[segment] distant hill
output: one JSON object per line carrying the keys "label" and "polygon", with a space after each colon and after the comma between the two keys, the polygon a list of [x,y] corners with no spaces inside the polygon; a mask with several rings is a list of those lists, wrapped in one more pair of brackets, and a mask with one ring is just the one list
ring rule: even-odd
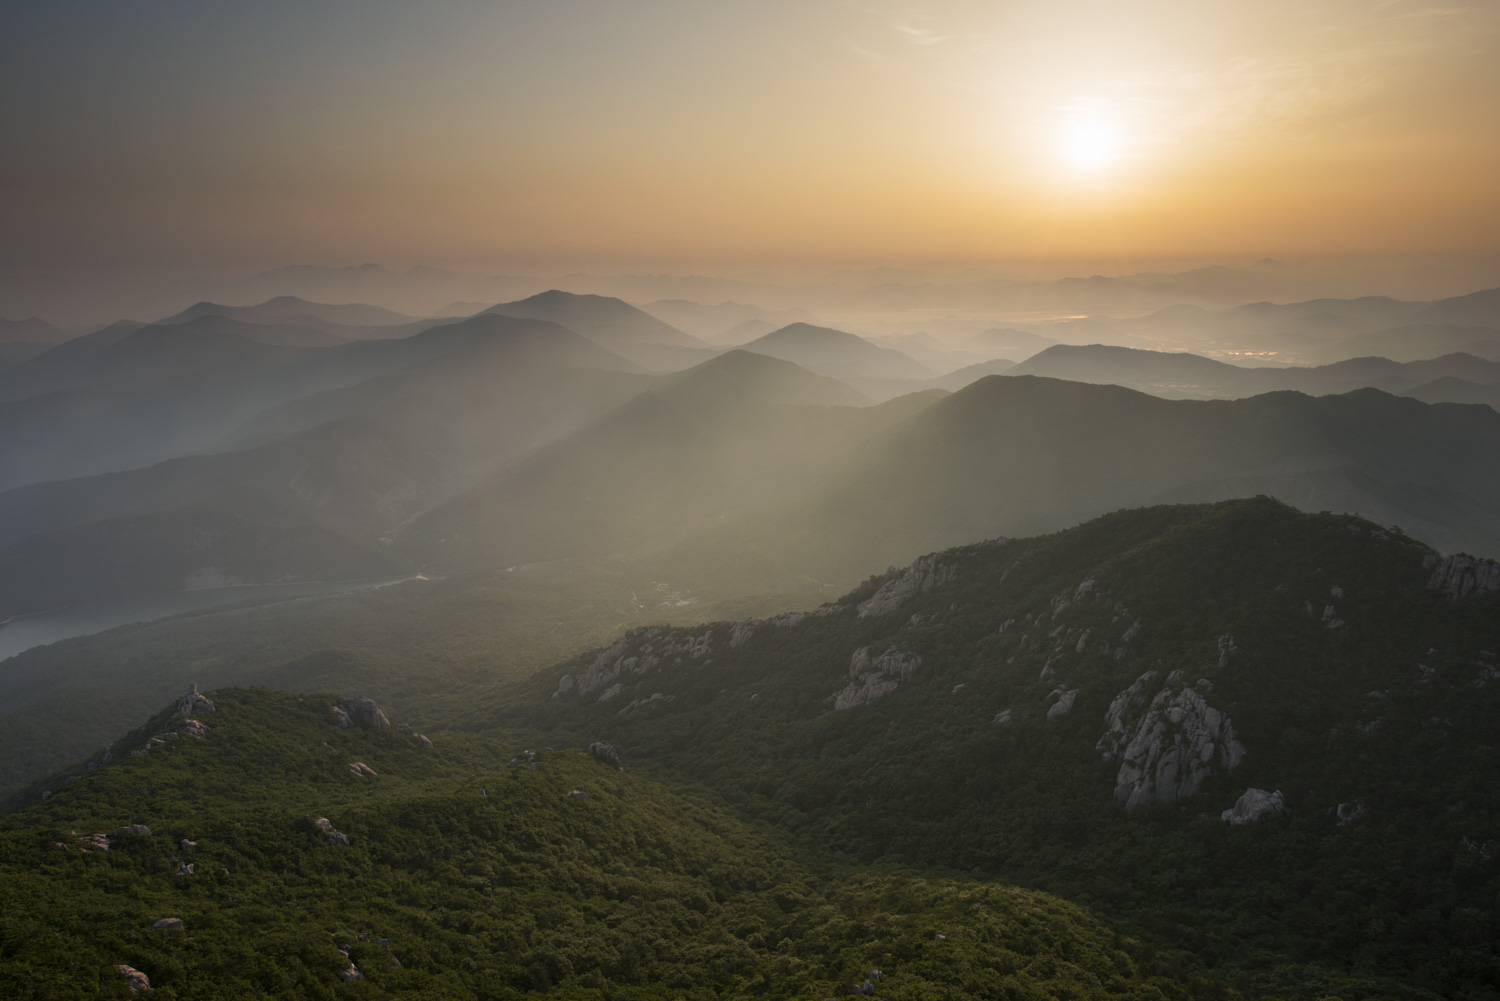
{"label": "distant hill", "polygon": [[742,345],[742,350],[790,361],[814,372],[844,381],[871,379],[926,379],[935,376],[930,369],[901,352],[878,346],[854,334],[804,323],[794,323]]}
{"label": "distant hill", "polygon": [[1233,398],[1286,389],[1317,395],[1348,392],[1365,386],[1400,393],[1442,376],[1466,377],[1479,381],[1500,381],[1500,363],[1458,353],[1422,361],[1402,363],[1375,357],[1358,358],[1318,367],[1247,367],[1232,365],[1188,353],[1168,353],[1105,345],[1054,345],[1008,371],[1013,375],[1036,375],[1082,382],[1118,384],[1168,398]]}
{"label": "distant hill", "polygon": [[1468,326],[1449,324],[1414,324],[1390,328],[1319,346],[1316,354],[1330,361],[1353,357],[1380,356],[1401,362],[1414,361],[1454,353],[1468,353],[1494,361],[1500,361],[1500,328]]}
{"label": "distant hill", "polygon": [[1209,396],[1224,395],[1241,386],[1249,386],[1255,377],[1247,370],[1188,353],[1168,353],[1105,345],[1076,346],[1059,344],[1047,348],[1009,369],[1008,375],[1035,375],[1081,382],[1118,384],[1161,395],[1182,396]]}
{"label": "distant hill", "polygon": [[26,341],[5,341],[0,343],[0,371],[14,367],[39,355],[50,349],[50,344]]}
{"label": "distant hill", "polygon": [[1003,358],[979,363],[961,368],[932,380],[935,386],[951,391],[957,391],[986,376],[1006,374],[1012,372],[1018,363]]}
{"label": "distant hill", "polygon": [[1483,404],[1500,411],[1500,382],[1481,384],[1450,376],[1444,376],[1406,391],[1402,395],[1430,403]]}
{"label": "distant hill", "polygon": [[712,305],[681,299],[663,299],[648,303],[641,308],[646,312],[692,335],[717,344],[738,345],[792,322],[815,322],[815,317],[804,309],[770,310],[753,305],[727,301]]}
{"label": "distant hill", "polygon": [[435,321],[408,316],[367,304],[330,304],[311,302],[295,296],[279,296],[258,304],[247,306],[230,306],[204,301],[157,323],[175,324],[210,316],[216,316],[266,328],[253,334],[258,339],[268,342],[308,346],[319,346],[370,337],[400,337],[416,332]]}
{"label": "distant hill", "polygon": [[1500,288],[1493,288],[1442,300],[1425,305],[1411,315],[1411,322],[1418,324],[1447,324],[1493,328],[1500,328]]}
{"label": "distant hill", "polygon": [[[617,371],[630,364],[554,324],[490,316],[464,323],[489,335],[443,356],[342,390],[331,390],[270,411],[238,432],[258,447],[176,459],[124,472],[35,484],[0,493],[0,612],[0,617],[108,597],[182,589],[199,577],[263,584],[288,579],[340,580],[387,573],[396,565],[381,548],[382,537],[496,469],[589,423],[647,387],[649,378]],[[321,542],[319,559],[287,559],[286,542],[332,532],[341,543]],[[94,554],[86,565],[76,557],[85,547]],[[226,522],[211,531],[201,526],[204,520]],[[256,539],[249,549],[238,540]]]}
{"label": "distant hill", "polygon": [[[0,374],[0,488],[137,467],[177,456],[225,446],[238,429],[264,411],[331,389],[351,386],[377,376],[426,362],[525,330],[539,331],[541,339],[577,337],[550,323],[493,316],[436,325],[408,337],[345,342],[335,347],[303,348],[264,344],[252,338],[264,326],[207,315],[178,324],[143,326],[118,325],[68,342]],[[631,364],[587,342],[577,349],[593,352],[595,365],[629,369]]]}
{"label": "distant hill", "polygon": [[539,319],[555,322],[616,352],[627,351],[633,346],[653,344],[698,348],[709,347],[706,343],[617,298],[551,290],[515,302],[503,303],[489,308],[485,313],[515,317]]}
{"label": "distant hill", "polygon": [[1266,494],[1303,509],[1356,513],[1403,528],[1437,548],[1500,556],[1500,526],[1492,516],[1500,506],[1500,413],[1480,407],[1432,406],[1369,389],[1320,399],[1285,391],[1232,401],[1165,400],[1122,388],[1022,376],[991,376],[952,394],[866,441],[829,477],[810,483],[805,493],[735,524],[713,527],[668,549],[661,565],[688,568],[714,582],[758,580],[763,587],[806,573],[823,580],[847,580],[862,567],[906,562],[916,555],[966,539],[1054,531],[1120,507],[1161,502],[1191,502]]}
{"label": "distant hill", "polygon": [[691,527],[763,506],[826,466],[832,457],[881,425],[864,398],[846,386],[783,361],[734,350],[665,380],[594,424],[546,448],[413,522],[398,536],[398,547],[412,558],[448,567],[477,567],[586,556],[595,558],[658,540],[678,538]]}
{"label": "distant hill", "polygon": [[415,322],[420,318],[397,313],[380,307],[366,304],[329,304],[312,302],[295,296],[283,295],[253,305],[233,306],[203,301],[179,313],[159,321],[161,323],[179,323],[205,315],[217,315],[253,322],[274,322],[280,320],[305,318],[325,323],[354,327],[369,326],[397,326]]}
{"label": "distant hill", "polygon": [[994,357],[1019,358],[1027,358],[1056,343],[1055,340],[1026,331],[1009,328],[992,328],[975,335],[966,342],[967,346],[977,351],[982,351]]}
{"label": "distant hill", "polygon": [[53,344],[68,339],[69,334],[36,316],[20,320],[11,320],[0,317],[0,344],[8,342],[27,342],[43,344]]}

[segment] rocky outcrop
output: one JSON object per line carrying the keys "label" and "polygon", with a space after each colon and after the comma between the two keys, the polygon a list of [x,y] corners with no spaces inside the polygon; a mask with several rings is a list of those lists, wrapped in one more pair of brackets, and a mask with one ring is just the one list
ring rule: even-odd
{"label": "rocky outcrop", "polygon": [[113,831],[109,837],[113,840],[119,840],[126,837],[147,837],[151,836],[151,831],[148,826],[141,824],[134,824],[118,828]]}
{"label": "rocky outcrop", "polygon": [[348,836],[336,830],[327,818],[317,818],[311,821],[315,827],[322,833],[329,844],[335,846],[347,846],[351,843]]}
{"label": "rocky outcrop", "polygon": [[729,647],[734,648],[742,646],[752,638],[760,621],[755,619],[748,619],[734,623],[729,640]]}
{"label": "rocky outcrop", "polygon": [[857,612],[860,617],[876,616],[894,610],[911,598],[953,580],[957,567],[941,561],[940,554],[930,554],[917,560],[898,576],[885,584],[871,597],[857,606]]}
{"label": "rocky outcrop", "polygon": [[146,974],[128,965],[120,964],[115,967],[116,971],[124,980],[129,989],[134,993],[147,990],[151,987],[149,979]]}
{"label": "rocky outcrop", "polygon": [[1102,751],[1105,761],[1113,760],[1122,746],[1128,742],[1131,735],[1129,730],[1139,719],[1145,706],[1154,695],[1154,682],[1160,676],[1156,670],[1146,672],[1113,699],[1105,717],[1106,729],[1104,734],[1096,744],[1096,750]]}
{"label": "rocky outcrop", "polygon": [[680,636],[664,635],[661,628],[653,628],[628,634],[600,653],[587,668],[571,679],[571,686],[561,679],[554,697],[574,692],[584,695],[603,688],[623,690],[624,683],[616,679],[627,674],[641,675],[664,663],[679,665],[685,662],[702,660],[708,653],[712,644],[713,626],[700,633]]}
{"label": "rocky outcrop", "polygon": [[626,705],[623,709],[619,710],[619,715],[629,715],[652,708],[663,706],[675,700],[675,696],[659,693],[655,693],[647,698],[637,699]]}
{"label": "rocky outcrop", "polygon": [[211,713],[217,711],[214,703],[198,692],[196,684],[192,684],[188,692],[179,701],[178,706],[174,715],[178,717],[189,716],[201,713]]}
{"label": "rocky outcrop", "polygon": [[1269,814],[1285,812],[1286,808],[1283,795],[1279,790],[1272,792],[1255,788],[1247,788],[1245,793],[1241,795],[1232,808],[1224,810],[1220,818],[1234,826],[1245,826],[1256,822]]}
{"label": "rocky outcrop", "polygon": [[349,763],[348,768],[352,775],[357,778],[366,777],[374,778],[379,774],[363,762],[356,761]]}
{"label": "rocky outcrop", "polygon": [[1072,709],[1079,691],[1078,689],[1067,690],[1058,688],[1048,695],[1049,700],[1055,697],[1056,701],[1048,708],[1046,715],[1049,719],[1057,718],[1067,715]]}
{"label": "rocky outcrop", "polygon": [[861,647],[852,654],[849,670],[850,683],[834,696],[834,710],[841,710],[865,704],[892,692],[921,666],[921,656],[893,648],[872,659],[868,647]]}
{"label": "rocky outcrop", "polygon": [[354,982],[361,981],[365,979],[363,975],[352,962],[346,968],[341,971],[341,977],[344,982]]}
{"label": "rocky outcrop", "polygon": [[332,708],[335,725],[342,730],[353,726],[376,729],[390,727],[390,723],[386,716],[371,699],[360,697],[346,699]]}
{"label": "rocky outcrop", "polygon": [[156,921],[152,926],[153,930],[176,931],[183,931],[184,927],[182,919],[174,917],[168,917]]}
{"label": "rocky outcrop", "polygon": [[576,681],[572,674],[564,674],[559,680],[558,687],[552,694],[551,698],[555,699],[561,696],[572,693],[576,688]]}
{"label": "rocky outcrop", "polygon": [[1052,615],[1054,619],[1079,603],[1091,595],[1098,597],[1099,593],[1098,581],[1092,578],[1083,580],[1072,592],[1064,592],[1051,598]]}
{"label": "rocky outcrop", "polygon": [[1181,671],[1168,676],[1166,686],[1146,697],[1155,686],[1157,671],[1148,671],[1116,696],[1105,716],[1106,730],[1096,745],[1107,761],[1120,760],[1113,797],[1128,809],[1159,802],[1170,802],[1196,794],[1211,774],[1236,768],[1246,754],[1228,716],[1209,706],[1200,692],[1181,683]]}
{"label": "rocky outcrop", "polygon": [[209,731],[208,727],[200,721],[192,719],[186,719],[182,725],[182,731],[193,737],[200,739],[205,739]]}
{"label": "rocky outcrop", "polygon": [[623,771],[618,752],[613,746],[601,742],[595,741],[588,746],[588,752],[593,759],[603,764],[609,765]]}
{"label": "rocky outcrop", "polygon": [[1452,601],[1475,595],[1500,591],[1500,563],[1459,553],[1441,559],[1430,555],[1424,561],[1424,567],[1432,571],[1426,586],[1432,589],[1446,593]]}

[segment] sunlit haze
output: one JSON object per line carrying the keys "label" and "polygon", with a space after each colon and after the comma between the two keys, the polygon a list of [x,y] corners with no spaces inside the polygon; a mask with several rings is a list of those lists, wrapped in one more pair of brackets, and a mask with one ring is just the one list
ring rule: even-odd
{"label": "sunlit haze", "polygon": [[889,263],[968,264],[1079,260],[1131,267],[1146,261],[1494,252],[1500,213],[1499,7],[1402,0],[1067,2],[682,3],[563,0],[553,3],[11,3],[0,13],[3,263],[12,275],[104,274],[162,266],[228,272],[300,262],[468,265],[492,268],[711,268]]}

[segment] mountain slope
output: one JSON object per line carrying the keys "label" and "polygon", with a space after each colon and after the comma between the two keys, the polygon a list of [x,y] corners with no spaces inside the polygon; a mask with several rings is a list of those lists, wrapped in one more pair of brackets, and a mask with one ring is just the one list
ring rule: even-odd
{"label": "mountain slope", "polygon": [[535,345],[561,343],[554,355],[595,367],[628,369],[634,366],[549,322],[490,316],[436,325],[408,337],[347,342],[335,347],[291,347],[262,344],[252,338],[262,326],[209,315],[179,324],[136,328],[119,325],[65,344],[0,374],[0,421],[0,488],[137,467],[173,457],[225,447],[225,438],[264,411],[332,389],[352,386],[377,376],[496,342],[513,343],[521,356],[542,352]]}
{"label": "mountain slope", "polygon": [[793,323],[740,346],[741,350],[783,359],[797,364],[814,372],[844,381],[874,379],[931,379],[935,374],[924,365],[894,349],[880,347],[854,334],[806,323]]}
{"label": "mountain slope", "polygon": [[603,419],[499,473],[489,481],[420,518],[399,535],[401,550],[444,567],[485,567],[583,556],[598,557],[657,540],[681,538],[691,527],[762,506],[826,465],[830,455],[882,424],[881,418],[863,405],[869,401],[842,384],[784,362],[736,350],[667,379]]}
{"label": "mountain slope", "polygon": [[1437,378],[1449,376],[1483,382],[1500,380],[1500,363],[1462,353],[1400,363],[1380,357],[1360,357],[1316,367],[1277,367],[1245,368],[1186,353],[1170,353],[1096,344],[1084,346],[1060,345],[1050,347],[1009,370],[1007,374],[1032,375],[1083,382],[1120,385],[1167,398],[1233,398],[1289,389],[1314,395],[1343,393],[1367,386],[1398,394]]}
{"label": "mountain slope", "polygon": [[968,539],[1056,530],[1126,505],[1227,499],[1265,493],[1307,510],[1347,511],[1398,525],[1440,549],[1500,554],[1500,534],[1493,517],[1500,497],[1500,414],[1479,407],[1431,406],[1371,390],[1315,399],[1293,393],[1275,393],[1234,401],[1169,401],[1125,389],[1021,376],[984,378],[867,441],[847,457],[842,472],[750,520],[709,530],[663,555],[663,565],[690,567],[710,579],[731,571],[739,580],[763,573],[765,582],[808,574],[822,580],[853,581],[869,567],[909,561],[918,554]]}
{"label": "mountain slope", "polygon": [[718,811],[575,750],[522,754],[507,767],[498,747],[440,735],[434,741],[394,727],[334,727],[336,698],[229,689],[196,704],[197,738],[167,709],[116,746],[117,757],[0,826],[0,864],[10,905],[0,915],[0,974],[44,996],[129,995],[119,965],[147,976],[155,997],[511,997],[822,996],[873,980],[895,996],[993,997],[1002,994],[1088,998],[1222,996],[1224,988],[1189,975],[1180,955],[1163,955],[1054,897],[1007,887],[879,876],[838,881],[812,874],[769,841]]}
{"label": "mountain slope", "polygon": [[[0,618],[89,600],[179,589],[196,580],[232,580],[239,583],[354,579],[390,573],[397,565],[379,545],[384,535],[507,463],[584,425],[638,393],[650,379],[608,369],[630,364],[554,324],[489,317],[471,324],[485,336],[436,359],[342,390],[331,390],[266,413],[242,430],[240,435],[266,442],[255,447],[170,460],[140,469],[26,486],[0,493]],[[291,558],[300,545],[319,558]]]}
{"label": "mountain slope", "polygon": [[607,296],[585,295],[552,290],[514,302],[499,304],[484,311],[489,314],[553,321],[614,351],[627,350],[633,346],[652,344],[699,348],[710,347],[706,343],[619,299]]}
{"label": "mountain slope", "polygon": [[45,344],[55,343],[68,339],[66,333],[48,322],[37,317],[31,317],[20,320],[11,320],[0,317],[0,343],[16,341]]}
{"label": "mountain slope", "polygon": [[1404,395],[1430,403],[1484,404],[1500,411],[1500,382],[1481,384],[1450,376],[1444,376],[1405,392]]}
{"label": "mountain slope", "polygon": [[267,323],[308,320],[343,328],[394,327],[420,322],[419,318],[398,313],[376,306],[361,303],[333,304],[313,302],[291,295],[282,295],[249,306],[231,306],[208,302],[200,302],[181,312],[158,322],[179,323],[204,315],[218,315],[258,323]]}
{"label": "mountain slope", "polygon": [[[818,612],[693,627],[638,629],[541,674],[523,692],[474,708],[474,718],[534,727],[542,740],[606,739],[653,777],[717,794],[738,813],[786,834],[805,850],[902,865],[940,865],[1060,891],[1167,932],[1208,962],[1234,970],[1242,989],[1292,994],[1317,990],[1311,968],[1274,974],[1277,963],[1321,965],[1352,975],[1383,976],[1446,996],[1491,997],[1500,987],[1500,954],[1492,937],[1500,879],[1487,847],[1500,838],[1493,717],[1500,705],[1500,565],[1440,559],[1424,547],[1357,518],[1302,514],[1264,499],[1120,512],[1053,536],[963,546],[878,577]],[[1276,804],[1242,827],[1220,819],[1252,788]],[[1384,996],[1382,990],[1345,985],[1339,996]]]}

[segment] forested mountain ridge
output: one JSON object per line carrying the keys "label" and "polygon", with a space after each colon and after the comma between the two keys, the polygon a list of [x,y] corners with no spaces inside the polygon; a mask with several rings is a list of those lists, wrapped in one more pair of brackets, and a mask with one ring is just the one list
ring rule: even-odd
{"label": "forested mountain ridge", "polygon": [[[1351,517],[1301,514],[1268,499],[1120,512],[1053,536],[960,547],[891,572],[812,614],[675,629],[639,629],[538,676],[527,698],[507,698],[474,716],[562,741],[586,733],[615,744],[650,775],[703,791],[791,838],[804,850],[892,864],[938,866],[1030,883],[1134,916],[1267,990],[1295,963],[1399,980],[1450,995],[1489,997],[1500,987],[1500,958],[1494,950],[1500,798],[1490,776],[1500,764],[1493,723],[1500,702],[1500,567],[1460,556],[1445,559],[1391,531]],[[1237,808],[1256,822],[1240,827],[1219,818]]]}
{"label": "forested mountain ridge", "polygon": [[610,748],[513,751],[456,736],[429,738],[390,722],[369,701],[230,688],[188,697],[152,718],[43,802],[0,822],[0,870],[6,906],[0,909],[0,976],[33,998],[128,997],[149,985],[151,998],[347,997],[486,998],[822,997],[860,989],[896,997],[1232,998],[1234,994],[1194,973],[1189,957],[1156,947],[1046,894],[997,885],[905,876],[819,874],[721,811],[624,772]]}

